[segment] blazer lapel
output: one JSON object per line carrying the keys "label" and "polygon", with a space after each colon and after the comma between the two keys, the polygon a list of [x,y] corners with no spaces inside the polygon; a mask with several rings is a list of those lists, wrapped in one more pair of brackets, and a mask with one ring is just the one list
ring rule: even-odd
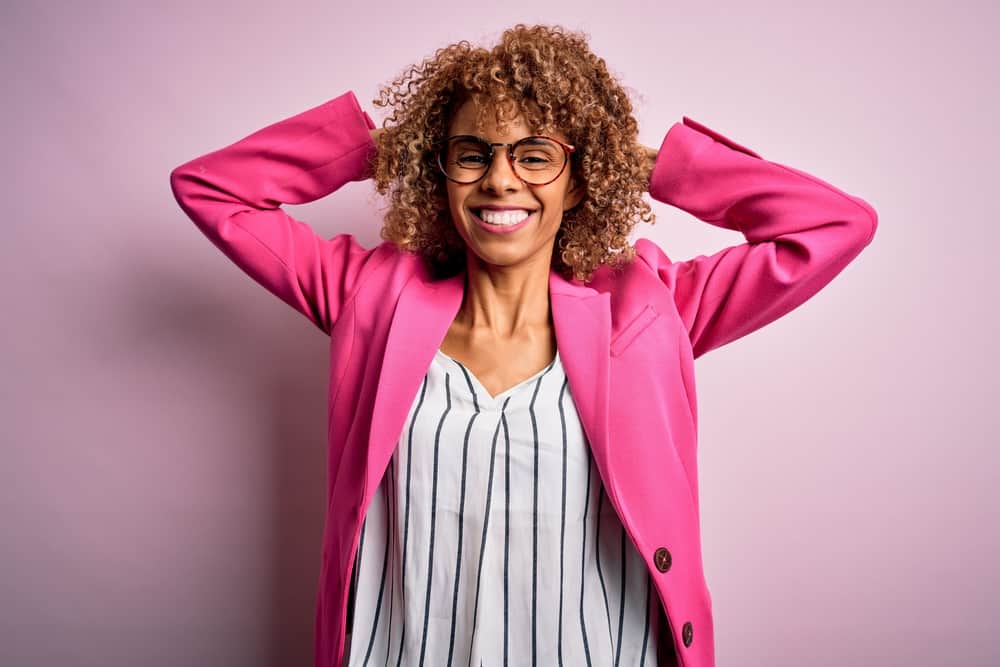
{"label": "blazer lapel", "polygon": [[598,469],[611,499],[617,499],[610,463],[608,419],[609,409],[609,378],[611,318],[609,293],[601,292],[575,281],[568,281],[553,270],[550,274],[550,300],[557,343],[573,399]]}
{"label": "blazer lapel", "polygon": [[[366,473],[365,503],[381,479],[403,430],[405,420],[428,367],[460,308],[464,290],[464,272],[445,280],[433,281],[421,270],[410,278],[401,291],[391,322],[375,397],[369,434],[368,467]],[[606,485],[611,486],[608,450],[609,345],[611,322],[609,296],[575,281],[568,281],[554,271],[550,271],[549,290],[556,339],[571,392],[598,468]]]}
{"label": "blazer lapel", "polygon": [[433,357],[458,313],[464,293],[464,274],[460,273],[446,280],[434,281],[421,270],[414,273],[401,290],[390,326],[374,401],[369,437],[368,465],[366,473],[366,503],[369,495],[368,488],[373,489],[379,483],[402,432],[407,415]]}

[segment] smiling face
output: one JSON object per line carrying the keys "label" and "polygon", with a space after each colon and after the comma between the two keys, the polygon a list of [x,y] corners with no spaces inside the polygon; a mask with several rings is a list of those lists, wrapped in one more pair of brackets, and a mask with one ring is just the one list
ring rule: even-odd
{"label": "smiling face", "polygon": [[[556,234],[562,222],[563,212],[575,206],[582,200],[584,187],[575,185],[570,166],[566,167],[556,180],[545,185],[528,185],[521,181],[513,170],[503,147],[495,147],[492,165],[479,181],[467,185],[446,180],[448,203],[452,219],[458,232],[466,243],[469,263],[477,262],[505,268],[542,263],[550,265]],[[498,133],[495,114],[487,113],[484,128],[476,126],[477,108],[473,100],[468,100],[455,112],[447,136],[466,135],[479,136],[492,143],[513,143],[534,133],[521,114],[508,121],[504,133]],[[553,131],[546,134],[569,144],[562,133]]]}

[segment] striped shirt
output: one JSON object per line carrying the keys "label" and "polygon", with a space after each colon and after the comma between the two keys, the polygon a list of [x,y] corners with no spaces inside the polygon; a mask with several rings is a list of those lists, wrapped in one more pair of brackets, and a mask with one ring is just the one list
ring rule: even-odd
{"label": "striped shirt", "polygon": [[401,437],[363,522],[352,584],[354,604],[348,624],[350,636],[345,663],[354,666],[589,665],[655,666],[657,662],[657,598],[647,570],[607,498],[574,405],[558,352],[546,369],[493,397],[467,368],[438,349],[410,409]]}

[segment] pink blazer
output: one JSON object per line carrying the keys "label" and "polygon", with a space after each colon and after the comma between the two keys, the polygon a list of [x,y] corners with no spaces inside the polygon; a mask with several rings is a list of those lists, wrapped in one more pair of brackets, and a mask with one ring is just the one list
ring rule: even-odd
{"label": "pink blazer", "polygon": [[[873,239],[878,215],[868,203],[806,173],[772,161],[685,116],[665,134],[651,177],[650,195],[714,225],[741,232],[746,241],[710,255],[674,262],[651,240],[636,240],[637,259],[620,275],[602,266],[588,284],[550,274],[550,300],[556,338],[573,396],[608,497],[651,573],[673,641],[674,664],[690,667],[714,666],[712,601],[703,573],[700,541],[694,360],[708,351],[751,333],[802,304],[842,271]],[[170,182],[176,201],[201,231],[249,276],[305,316],[330,337],[328,496],[315,624],[315,666],[339,666],[344,650],[348,589],[362,521],[402,431],[406,415],[425,372],[458,311],[463,295],[462,276],[433,281],[418,257],[399,251],[388,241],[367,249],[346,233],[323,239],[280,207],[318,200],[349,182],[367,179],[375,148],[368,131],[375,125],[351,91],[266,127],[230,145],[187,162],[172,171]]]}

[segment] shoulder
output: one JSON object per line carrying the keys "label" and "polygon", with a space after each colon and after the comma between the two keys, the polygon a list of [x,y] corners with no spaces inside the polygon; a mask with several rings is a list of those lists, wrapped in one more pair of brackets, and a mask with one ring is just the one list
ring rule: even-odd
{"label": "shoulder", "polygon": [[641,238],[634,242],[635,256],[628,264],[618,267],[602,266],[595,273],[592,281],[586,285],[599,293],[606,293],[615,327],[624,325],[652,311],[661,314],[675,310],[672,293],[660,270],[670,265],[671,261],[664,251],[652,240]]}
{"label": "shoulder", "polygon": [[644,266],[642,268],[655,272],[658,267],[671,264],[672,262],[663,249],[652,240],[644,238],[639,238],[634,244],[636,252],[636,261],[642,260]]}
{"label": "shoulder", "polygon": [[382,241],[372,246],[364,246],[353,233],[340,233],[328,239],[329,245],[336,251],[345,252],[364,257],[369,265],[368,271],[375,271],[380,268],[389,269],[398,266],[414,266],[421,263],[419,257],[415,254],[402,251],[392,241]]}
{"label": "shoulder", "polygon": [[647,288],[650,281],[659,282],[657,277],[658,269],[671,265],[672,261],[660,246],[650,239],[638,238],[633,245],[636,254],[631,261],[619,267],[603,266],[596,270],[592,280],[586,285],[599,292],[606,292],[610,294],[613,302],[616,297]]}
{"label": "shoulder", "polygon": [[337,267],[343,267],[350,277],[349,283],[357,289],[373,289],[377,291],[392,289],[392,284],[403,285],[413,274],[426,272],[423,260],[419,255],[401,250],[392,241],[382,241],[373,246],[365,246],[352,233],[341,233],[327,239],[328,271],[338,271]]}

